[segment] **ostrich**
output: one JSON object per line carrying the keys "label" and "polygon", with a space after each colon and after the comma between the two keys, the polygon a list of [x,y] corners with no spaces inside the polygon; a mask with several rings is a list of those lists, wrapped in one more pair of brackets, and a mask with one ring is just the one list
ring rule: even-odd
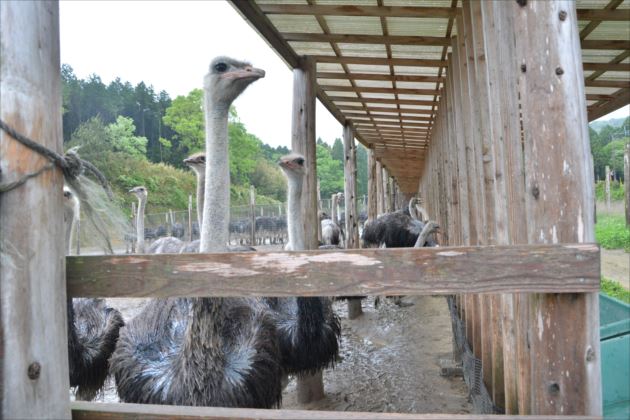
{"label": "ostrich", "polygon": [[323,245],[333,245],[337,246],[340,245],[341,240],[341,230],[336,221],[337,206],[339,195],[335,193],[331,197],[331,219],[325,219],[321,220],[322,235],[322,239]]}
{"label": "ostrich", "polygon": [[[125,402],[235,407],[268,408],[279,406],[281,398],[281,381],[280,356],[274,315],[261,300],[241,298],[154,299],[123,331],[110,362],[121,400]],[[206,170],[205,200],[202,224],[201,252],[226,251],[229,209],[229,179],[227,141],[227,122],[229,105],[250,83],[264,76],[264,72],[244,63],[220,56],[212,61],[209,72],[204,81],[205,99],[207,156],[212,156]]]}
{"label": "ostrich", "polygon": [[[125,324],[119,311],[106,307],[104,299],[71,299],[67,300],[68,348],[70,383],[70,387],[77,387],[76,399],[92,400],[102,388],[108,373],[109,366],[108,359],[114,351],[120,328]],[[79,216],[80,203],[75,193],[68,187],[64,186],[64,216],[66,232],[66,242],[68,246],[68,254],[70,254],[71,238],[75,229],[75,224]]]}
{"label": "ostrich", "polygon": [[[330,299],[318,297],[299,297],[295,298],[268,298],[269,305],[278,312],[278,331],[282,356],[282,364],[286,373],[298,374],[298,400],[303,404],[323,397],[323,386],[321,370],[333,365],[338,353],[340,330],[339,318],[334,314]],[[288,240],[285,250],[298,251],[305,249],[305,239],[301,202],[303,178],[305,170],[304,157],[298,154],[291,154],[281,158],[279,164],[287,178],[288,184],[287,204]]]}
{"label": "ostrich", "polygon": [[142,186],[137,186],[128,191],[137,196],[138,202],[138,208],[136,226],[136,233],[138,240],[138,252],[141,253],[156,254],[167,253],[179,253],[184,246],[184,242],[177,238],[171,236],[159,238],[150,245],[148,249],[145,249],[144,238],[144,215],[148,194],[146,187]]}

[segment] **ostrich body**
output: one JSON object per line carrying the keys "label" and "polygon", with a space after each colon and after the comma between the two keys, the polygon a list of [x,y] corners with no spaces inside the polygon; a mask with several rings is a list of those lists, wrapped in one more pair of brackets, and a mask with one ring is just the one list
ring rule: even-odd
{"label": "ostrich body", "polygon": [[138,208],[136,225],[136,229],[138,240],[138,252],[141,253],[155,254],[170,253],[179,253],[185,243],[178,238],[170,236],[160,238],[154,241],[146,250],[144,240],[144,216],[148,195],[146,187],[142,186],[138,186],[131,189],[129,192],[135,194],[138,200]]}
{"label": "ostrich body", "polygon": [[[280,347],[282,354],[282,366],[287,373],[298,374],[298,394],[309,396],[323,397],[323,384],[320,376],[309,376],[333,365],[338,353],[340,330],[339,318],[334,314],[330,299],[317,297],[296,297],[292,298],[268,298],[268,304],[278,313],[278,334],[280,338]],[[301,208],[301,201],[304,170],[304,157],[297,154],[291,154],[280,158],[280,165],[288,179],[288,242],[284,250],[299,251],[305,249],[305,238]]]}
{"label": "ostrich body", "polygon": [[[281,399],[281,371],[275,319],[268,307],[259,300],[242,298],[155,299],[123,330],[116,350],[111,360],[120,398],[125,402],[235,407],[268,408],[278,406]],[[230,104],[246,86],[264,75],[262,71],[232,59],[220,57],[211,62],[210,72],[205,78],[206,114],[211,128],[207,131],[206,142],[210,151],[206,156],[212,156],[206,169],[206,187],[200,246],[202,252],[226,251],[227,223],[214,224],[218,221],[227,221],[229,214],[229,178],[224,177],[228,167],[227,134],[227,112]],[[220,183],[228,187],[227,201],[222,187]],[[214,153],[225,153],[221,156]]]}
{"label": "ostrich body", "polygon": [[[67,299],[68,339],[68,348],[70,383],[70,387],[77,387],[76,395],[77,399],[90,400],[94,398],[102,388],[108,374],[109,366],[108,360],[113,352],[119,335],[119,330],[124,324],[122,316],[117,310],[106,307],[104,299]],[[76,195],[70,188],[64,186],[64,217],[66,225],[66,239],[69,255],[71,246],[71,239],[74,229],[74,224],[79,217],[80,203]]]}

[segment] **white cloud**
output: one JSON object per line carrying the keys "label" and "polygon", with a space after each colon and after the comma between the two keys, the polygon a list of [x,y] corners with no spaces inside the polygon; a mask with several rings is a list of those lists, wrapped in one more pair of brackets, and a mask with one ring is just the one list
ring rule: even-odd
{"label": "white cloud", "polygon": [[[265,78],[253,84],[235,103],[239,116],[249,130],[268,144],[290,146],[292,87],[293,77],[288,67],[266,43],[228,3],[221,1],[61,1],[60,6],[61,62],[71,65],[79,78],[84,78],[93,73],[99,75],[105,84],[118,77],[135,85],[141,81],[152,85],[157,92],[165,90],[174,98],[202,86],[203,77],[212,58],[219,55],[225,55],[251,62],[254,66],[264,69],[267,74]],[[342,127],[319,102],[317,108],[317,135],[330,143],[337,137],[341,137]]]}

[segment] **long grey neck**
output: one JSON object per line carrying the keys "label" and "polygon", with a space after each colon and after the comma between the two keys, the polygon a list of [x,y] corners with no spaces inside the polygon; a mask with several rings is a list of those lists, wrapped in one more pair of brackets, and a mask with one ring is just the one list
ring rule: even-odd
{"label": "long grey neck", "polygon": [[206,176],[205,171],[196,171],[197,177],[197,184],[196,193],[197,207],[198,225],[200,229],[202,227],[203,213],[204,206],[205,188],[205,182]]}
{"label": "long grey neck", "polygon": [[203,207],[202,226],[200,240],[200,252],[226,252],[229,232],[230,184],[228,138],[228,118],[229,104],[214,104],[209,94],[205,92],[206,158],[205,183],[205,198]]}
{"label": "long grey neck", "polygon": [[301,178],[288,177],[288,212],[287,225],[288,229],[289,243],[286,249],[295,251],[304,250],[305,248],[305,236],[301,210],[302,182]]}
{"label": "long grey neck", "polygon": [[333,194],[331,200],[331,218],[334,223],[338,223],[337,214],[338,196],[337,194]]}
{"label": "long grey neck", "polygon": [[142,198],[138,198],[138,209],[136,217],[136,227],[137,249],[137,253],[145,253],[144,225],[144,216],[145,210],[146,200]]}

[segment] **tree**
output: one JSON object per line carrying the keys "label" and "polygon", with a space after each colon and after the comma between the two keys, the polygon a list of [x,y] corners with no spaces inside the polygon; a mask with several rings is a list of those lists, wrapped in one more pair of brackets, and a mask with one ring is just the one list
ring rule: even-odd
{"label": "tree", "polygon": [[109,125],[107,129],[114,151],[121,152],[139,159],[146,159],[147,138],[134,135],[135,130],[135,126],[132,119],[127,117],[118,116],[116,122]]}
{"label": "tree", "polygon": [[336,138],[333,144],[331,154],[332,158],[338,161],[343,163],[344,159],[344,147],[343,143],[340,138]]}
{"label": "tree", "polygon": [[260,145],[262,142],[251,133],[247,132],[244,125],[239,119],[234,108],[230,109],[230,121],[228,125],[230,163],[230,172],[233,182],[241,184],[247,184],[252,173],[256,167],[256,161],[261,151]]}
{"label": "tree", "polygon": [[181,162],[185,156],[194,151],[204,149],[205,143],[204,120],[202,105],[202,99],[203,93],[201,89],[194,89],[186,96],[179,96],[174,99],[166,110],[163,119],[163,123],[173,131],[173,136],[171,140],[172,146],[172,153],[176,155],[175,159],[179,159],[179,164],[172,162],[177,166],[181,166]]}
{"label": "tree", "polygon": [[342,192],[344,189],[344,175],[343,164],[342,162],[332,158],[330,149],[322,145],[316,145],[317,169],[317,176],[320,183],[320,192],[322,198],[329,198],[333,193]]}
{"label": "tree", "polygon": [[368,175],[367,150],[361,143],[357,143],[356,163],[357,167],[357,198],[367,194],[367,181]]}

